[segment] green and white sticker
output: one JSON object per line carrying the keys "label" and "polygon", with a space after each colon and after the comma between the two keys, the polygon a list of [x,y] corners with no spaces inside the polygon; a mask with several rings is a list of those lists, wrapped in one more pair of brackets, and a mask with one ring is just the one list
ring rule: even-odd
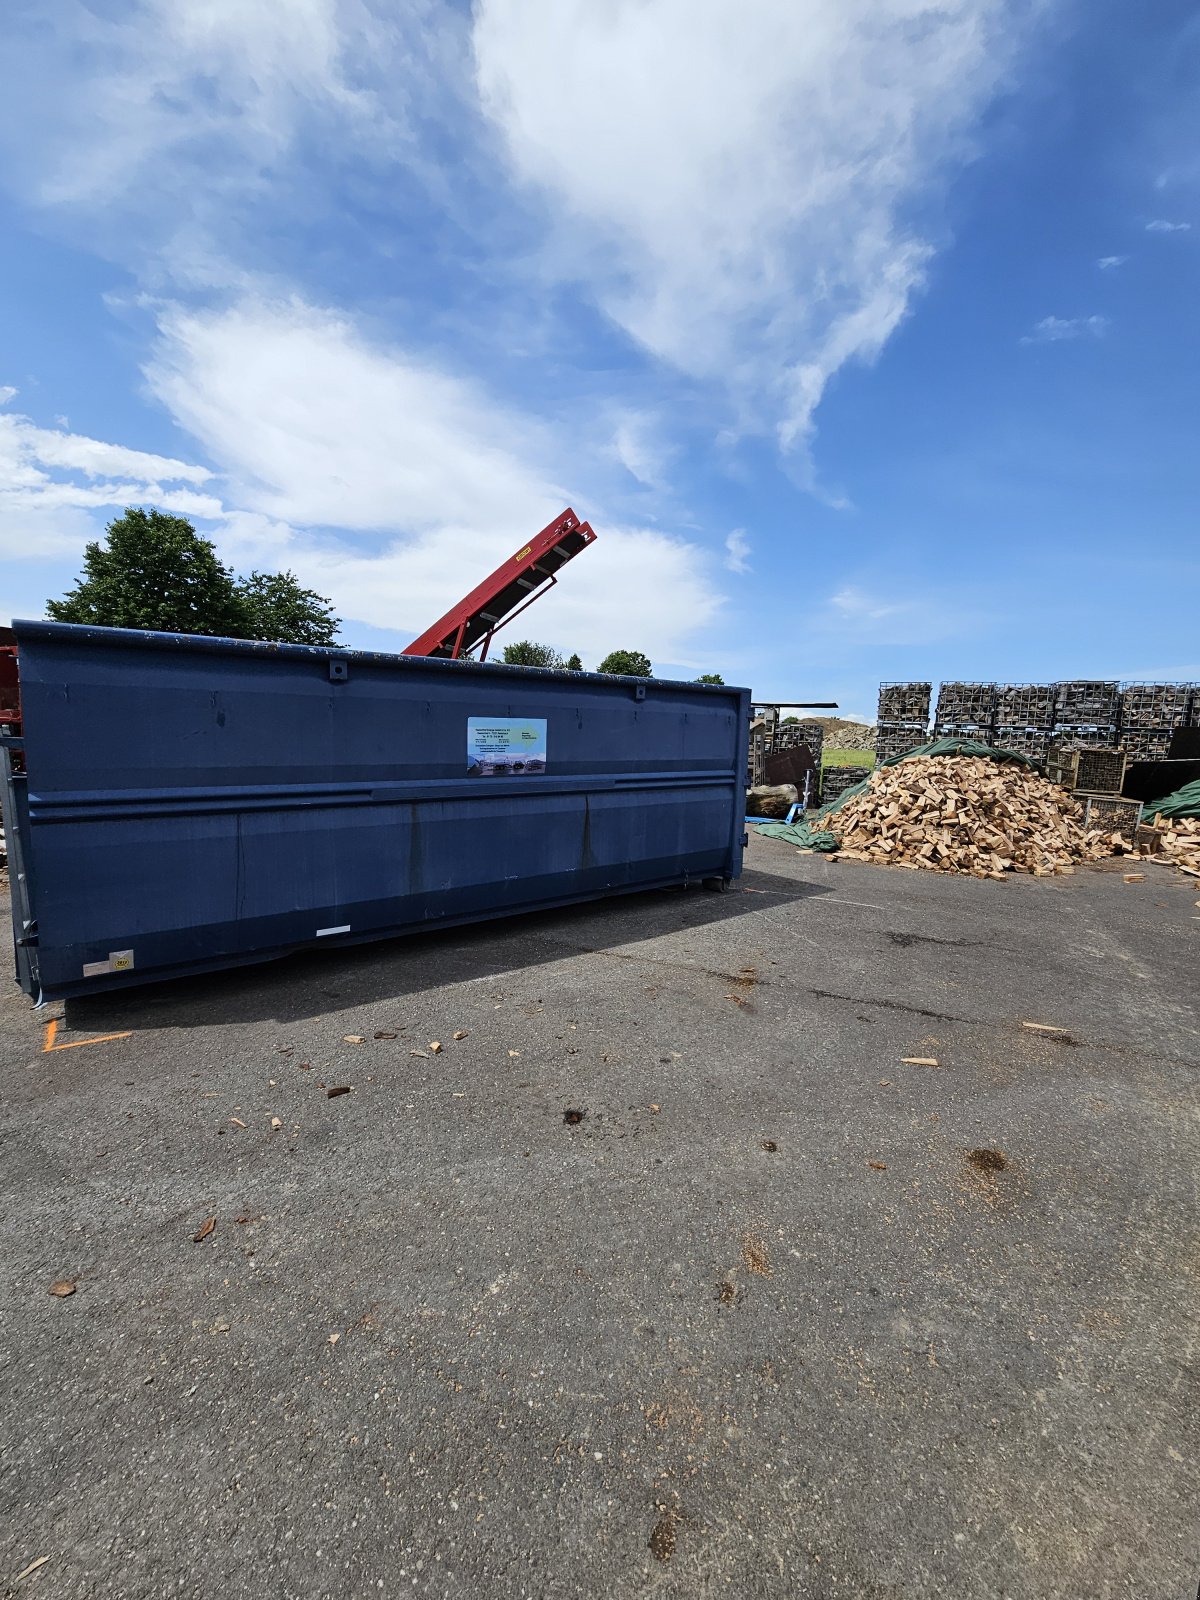
{"label": "green and white sticker", "polygon": [[473,717],[467,719],[467,774],[474,777],[514,777],[544,774],[547,767],[547,719],[532,719],[520,721],[501,721],[489,718]]}

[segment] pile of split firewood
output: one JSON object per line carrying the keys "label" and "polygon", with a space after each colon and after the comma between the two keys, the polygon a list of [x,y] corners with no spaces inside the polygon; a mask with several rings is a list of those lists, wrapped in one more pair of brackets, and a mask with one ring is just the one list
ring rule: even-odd
{"label": "pile of split firewood", "polygon": [[1043,876],[1072,871],[1077,862],[1103,859],[1116,853],[1113,833],[1083,831],[1081,807],[1062,789],[1023,765],[966,757],[916,757],[873,772],[868,788],[816,823],[839,837],[841,858],[1001,879],[1011,871]]}
{"label": "pile of split firewood", "polygon": [[1138,828],[1138,845],[1159,860],[1170,863],[1189,875],[1200,878],[1200,817],[1159,818],[1148,827]]}

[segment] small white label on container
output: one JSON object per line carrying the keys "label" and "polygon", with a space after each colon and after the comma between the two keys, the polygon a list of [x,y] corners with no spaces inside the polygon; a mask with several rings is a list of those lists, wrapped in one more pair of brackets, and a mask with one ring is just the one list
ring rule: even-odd
{"label": "small white label on container", "polygon": [[109,959],[110,969],[114,972],[130,970],[134,968],[134,953],[132,949],[109,952]]}
{"label": "small white label on container", "polygon": [[351,931],[351,924],[342,925],[316,929],[316,937],[322,937],[332,935],[337,935]]}
{"label": "small white label on container", "polygon": [[82,973],[85,978],[107,974],[112,970],[110,960],[105,960],[83,964]]}

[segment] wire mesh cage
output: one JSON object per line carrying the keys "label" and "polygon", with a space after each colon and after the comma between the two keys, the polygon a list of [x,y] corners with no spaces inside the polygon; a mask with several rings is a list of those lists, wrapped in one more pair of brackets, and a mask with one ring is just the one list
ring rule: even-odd
{"label": "wire mesh cage", "polygon": [[1172,729],[1128,727],[1122,730],[1121,743],[1131,761],[1164,761],[1168,759],[1174,734]]}
{"label": "wire mesh cage", "polygon": [[823,768],[821,783],[821,803],[826,804],[839,797],[849,789],[868,779],[873,768],[865,766],[845,766]]}
{"label": "wire mesh cage", "polygon": [[1055,684],[1000,684],[996,686],[995,717],[996,725],[1012,728],[1028,728],[1049,729],[1054,724],[1057,697]]}
{"label": "wire mesh cage", "polygon": [[1026,726],[997,726],[994,735],[994,744],[997,749],[1013,751],[1041,764],[1045,762],[1049,750],[1051,739],[1050,731]]}
{"label": "wire mesh cage", "polygon": [[878,760],[883,761],[918,747],[928,742],[928,730],[924,723],[891,723],[879,722],[876,731],[876,752]]}
{"label": "wire mesh cage", "polygon": [[991,727],[996,717],[997,685],[992,683],[944,682],[939,687],[936,709],[936,725]]}
{"label": "wire mesh cage", "polygon": [[1054,727],[1052,743],[1064,749],[1116,749],[1118,744],[1118,730],[1116,724],[1100,725],[1081,725],[1060,723]]}
{"label": "wire mesh cage", "polygon": [[972,740],[989,745],[995,744],[995,730],[991,724],[963,723],[945,723],[937,722],[934,726],[934,738],[958,738]]}
{"label": "wire mesh cage", "polygon": [[1142,729],[1170,729],[1186,724],[1195,686],[1189,683],[1162,684],[1130,683],[1124,686],[1121,693],[1121,725]]}
{"label": "wire mesh cage", "polygon": [[1142,817],[1143,807],[1142,802],[1108,795],[1078,794],[1075,798],[1085,806],[1084,819],[1084,828],[1117,832],[1133,840]]}
{"label": "wire mesh cage", "polygon": [[1094,795],[1101,794],[1120,795],[1128,758],[1123,749],[1085,748],[1055,742],[1047,753],[1046,774],[1053,781],[1073,790],[1080,790]]}
{"label": "wire mesh cage", "polygon": [[878,722],[899,724],[928,723],[932,689],[932,682],[882,682],[879,687],[878,710]]}
{"label": "wire mesh cage", "polygon": [[1057,720],[1060,724],[1077,725],[1114,725],[1119,721],[1121,700],[1118,681],[1103,680],[1074,680],[1057,683]]}

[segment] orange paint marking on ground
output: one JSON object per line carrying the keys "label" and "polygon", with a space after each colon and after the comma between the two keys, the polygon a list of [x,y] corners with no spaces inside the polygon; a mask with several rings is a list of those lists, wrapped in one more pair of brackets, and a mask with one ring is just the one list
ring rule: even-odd
{"label": "orange paint marking on ground", "polygon": [[55,1042],[58,1026],[58,1021],[53,1019],[46,1024],[46,1032],[43,1053],[79,1047],[126,1038],[132,1036],[132,1030],[82,1040],[70,1041],[60,1044]]}

